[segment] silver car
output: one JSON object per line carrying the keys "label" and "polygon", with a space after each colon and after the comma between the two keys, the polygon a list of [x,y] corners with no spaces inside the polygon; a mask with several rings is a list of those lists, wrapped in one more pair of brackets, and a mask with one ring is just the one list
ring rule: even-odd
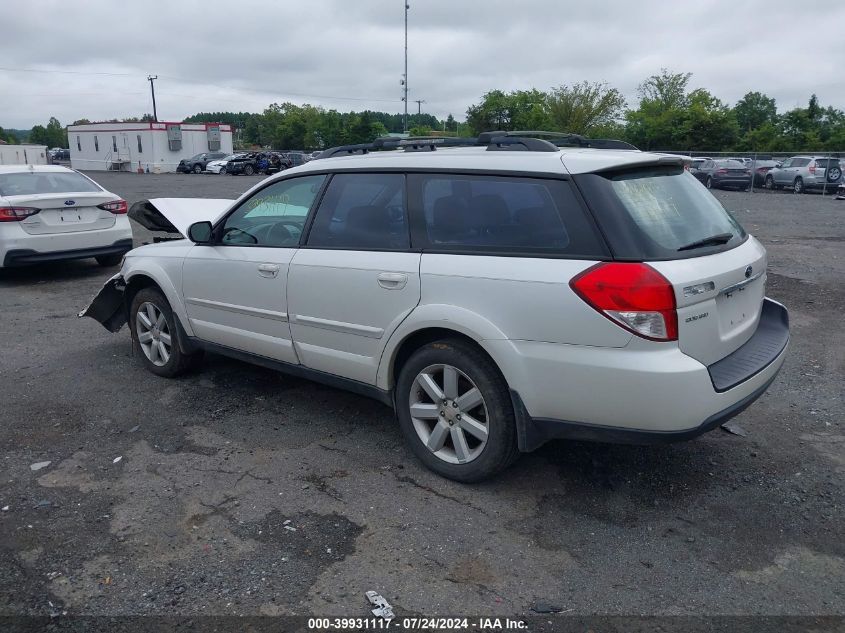
{"label": "silver car", "polygon": [[842,176],[842,170],[839,159],[822,156],[796,156],[787,159],[778,167],[771,169],[765,178],[765,186],[770,189],[792,188],[795,193],[802,193],[806,190],[811,189],[835,191]]}

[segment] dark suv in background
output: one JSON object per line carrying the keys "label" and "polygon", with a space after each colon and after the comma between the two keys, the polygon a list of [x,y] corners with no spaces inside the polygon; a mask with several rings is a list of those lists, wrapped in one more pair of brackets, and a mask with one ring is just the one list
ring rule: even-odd
{"label": "dark suv in background", "polygon": [[200,174],[205,170],[207,163],[213,160],[218,160],[227,157],[228,153],[218,152],[207,152],[198,154],[190,158],[181,160],[176,169],[177,172],[186,173],[191,173]]}

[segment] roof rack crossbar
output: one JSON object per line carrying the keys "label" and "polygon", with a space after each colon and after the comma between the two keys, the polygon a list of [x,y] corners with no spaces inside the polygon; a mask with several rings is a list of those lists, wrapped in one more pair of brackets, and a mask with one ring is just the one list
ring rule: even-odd
{"label": "roof rack crossbar", "polygon": [[328,158],[341,155],[366,154],[372,151],[393,150],[402,150],[406,152],[427,151],[434,151],[441,147],[487,146],[487,151],[524,151],[547,152],[556,151],[561,147],[576,147],[602,149],[637,150],[638,148],[624,141],[612,139],[592,139],[578,134],[533,130],[526,131],[515,130],[511,131],[492,131],[480,133],[477,138],[457,137],[410,137],[406,138],[388,137],[380,137],[369,143],[348,145],[325,149],[318,158]]}

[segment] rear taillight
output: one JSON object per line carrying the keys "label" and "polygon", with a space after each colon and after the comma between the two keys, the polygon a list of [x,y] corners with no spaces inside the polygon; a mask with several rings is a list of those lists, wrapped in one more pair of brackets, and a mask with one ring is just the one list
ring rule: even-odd
{"label": "rear taillight", "polygon": [[674,291],[669,281],[653,268],[643,263],[601,263],[582,272],[569,283],[572,289],[589,305],[603,315],[633,333],[643,338],[660,341],[670,341],[678,339],[678,324]]}
{"label": "rear taillight", "polygon": [[815,174],[816,170],[816,166],[815,163],[811,163],[809,167],[809,173],[811,174]]}
{"label": "rear taillight", "polygon": [[101,209],[106,210],[114,214],[126,214],[128,210],[128,203],[124,200],[114,200],[116,201],[106,202],[96,206]]}
{"label": "rear taillight", "polygon": [[21,221],[29,217],[38,213],[41,209],[30,207],[0,206],[0,222],[14,222]]}
{"label": "rear taillight", "polygon": [[728,172],[728,170],[724,168],[717,170],[717,173],[720,174],[727,174]]}

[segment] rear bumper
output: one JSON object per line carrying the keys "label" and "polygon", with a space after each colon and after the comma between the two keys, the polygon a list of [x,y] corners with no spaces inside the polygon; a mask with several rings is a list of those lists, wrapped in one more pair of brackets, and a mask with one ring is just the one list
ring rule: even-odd
{"label": "rear bumper", "polygon": [[735,177],[713,178],[713,186],[722,187],[746,187],[750,185],[752,179],[750,175],[743,177]]}
{"label": "rear bumper", "polygon": [[689,439],[712,429],[743,410],[764,393],[776,376],[786,356],[788,340],[788,318],[784,307],[766,298],[757,332],[748,342],[731,355],[709,367],[682,353],[674,344],[640,344],[636,338],[625,348],[592,348],[545,343],[507,341],[511,348],[498,350],[500,342],[487,341],[494,357],[500,357],[498,351],[518,354],[518,361],[503,365],[503,371],[513,391],[521,450],[532,450],[551,438],[565,438],[640,444],[671,442]]}
{"label": "rear bumper", "polygon": [[30,249],[14,249],[6,252],[3,261],[3,267],[10,267],[47,262],[89,258],[100,256],[120,254],[126,253],[133,248],[132,238],[119,240],[108,246],[91,247],[71,250],[40,252]]}

